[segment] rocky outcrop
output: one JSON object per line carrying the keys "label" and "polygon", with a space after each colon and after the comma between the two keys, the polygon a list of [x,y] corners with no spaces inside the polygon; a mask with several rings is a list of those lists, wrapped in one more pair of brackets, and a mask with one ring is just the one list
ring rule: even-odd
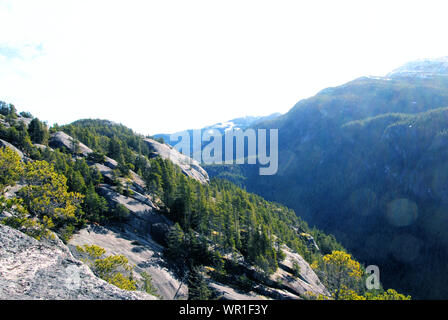
{"label": "rocky outcrop", "polygon": [[320,250],[312,235],[311,235],[307,233],[300,233],[300,238],[304,240],[309,250],[314,251],[318,251]]}
{"label": "rocky outcrop", "polygon": [[53,148],[57,148],[69,150],[72,153],[80,154],[86,156],[93,152],[91,149],[81,142],[77,141],[67,134],[61,131],[54,133],[50,136],[49,145]]}
{"label": "rocky outcrop", "polygon": [[18,191],[23,187],[24,187],[24,184],[20,183],[17,183],[13,186],[9,186],[5,188],[3,195],[4,195],[6,199],[10,199],[11,198],[16,197]]}
{"label": "rocky outcrop", "polygon": [[89,245],[94,244],[104,248],[108,254],[122,254],[129,259],[130,264],[135,265],[135,277],[139,279],[139,274],[144,271],[151,275],[153,284],[157,289],[159,295],[165,299],[186,299],[188,295],[187,285],[181,283],[170,266],[163,257],[164,239],[168,232],[172,222],[159,212],[146,193],[141,194],[134,190],[127,196],[119,193],[111,185],[103,184],[98,189],[99,194],[107,200],[111,208],[121,204],[129,210],[129,216],[121,222],[102,227],[98,226],[89,226],[76,233],[69,242],[69,246],[74,254],[77,255],[76,246],[85,244]]}
{"label": "rocky outcrop", "polygon": [[7,128],[11,127],[11,124],[9,123],[10,121],[13,125],[15,124],[24,123],[27,127],[32,120],[32,118],[29,118],[23,117],[19,115],[16,119],[11,119],[7,121],[5,121],[1,116],[0,119],[0,124]]}
{"label": "rocky outcrop", "polygon": [[134,192],[142,194],[146,193],[146,184],[141,176],[130,170],[129,174],[129,178],[119,177],[114,175],[113,159],[108,158],[109,160],[103,164],[97,163],[93,163],[92,166],[96,167],[103,177],[105,182],[109,184],[113,184],[117,180],[124,186],[128,187]]}
{"label": "rocky outcrop", "polygon": [[179,152],[169,145],[160,143],[152,139],[148,138],[144,140],[148,145],[153,152],[155,156],[159,156],[163,159],[167,159],[171,161],[181,169],[184,174],[191,178],[195,179],[200,182],[204,184],[209,182],[209,177],[207,173],[200,165],[197,161]]}
{"label": "rocky outcrop", "polygon": [[112,208],[119,204],[125,206],[129,211],[129,217],[122,222],[124,224],[141,233],[145,234],[150,232],[151,225],[157,223],[166,223],[171,224],[171,222],[161,214],[157,210],[148,197],[134,191],[130,196],[125,196],[114,190],[112,186],[104,184],[98,188],[98,193],[106,199]]}
{"label": "rocky outcrop", "polygon": [[47,149],[51,150],[49,151],[54,151],[53,149],[45,145],[40,144],[36,144],[36,143],[32,145],[42,151],[46,150]]}
{"label": "rocky outcrop", "polygon": [[[270,277],[280,282],[287,290],[300,296],[304,296],[308,293],[328,295],[328,291],[321,282],[316,274],[308,263],[301,255],[293,252],[284,245],[283,250],[285,254],[285,259],[279,263],[279,269]],[[295,263],[300,268],[300,273],[297,277],[292,275],[292,271]]]}
{"label": "rocky outcrop", "polygon": [[253,293],[242,293],[235,289],[221,284],[213,281],[209,281],[209,286],[213,291],[217,298],[221,300],[258,300],[267,299],[264,297],[256,294],[252,292]]}
{"label": "rocky outcrop", "polygon": [[96,163],[92,165],[95,167],[96,167],[103,177],[103,180],[107,183],[113,183],[114,179],[114,174],[113,169],[105,165],[97,163]]}
{"label": "rocky outcrop", "polygon": [[[284,244],[281,249],[285,255],[285,259],[279,262],[279,267],[276,272],[268,276],[263,273],[256,267],[246,261],[243,256],[232,254],[223,254],[223,258],[231,261],[239,267],[241,273],[257,284],[251,289],[254,292],[234,294],[234,290],[225,290],[218,288],[224,285],[211,282],[212,289],[222,294],[224,299],[232,299],[232,297],[239,297],[239,294],[247,295],[253,298],[262,299],[262,298],[288,300],[293,299],[295,300],[307,298],[311,294],[328,296],[329,294],[327,290],[309,264],[303,257],[296,253],[286,246]],[[298,275],[294,274],[298,267],[299,271]]]}
{"label": "rocky outcrop", "polygon": [[[202,183],[209,183],[209,177],[206,171],[200,166],[198,162],[184,155],[168,145],[160,143],[151,139],[144,139],[155,156],[159,156],[163,159],[171,160],[175,165],[179,166],[184,174]],[[67,150],[74,154],[82,155],[86,157],[94,151],[84,144],[76,140],[64,132],[60,131],[50,135],[49,145],[53,148],[59,148]],[[103,164],[95,164],[105,177],[110,178],[112,174],[112,170],[116,169],[118,165],[117,161],[106,156]],[[135,187],[141,192],[144,190],[145,184],[143,180],[136,173],[131,171],[131,177],[133,182],[135,182]]]}
{"label": "rocky outcrop", "polygon": [[5,147],[6,147],[12,150],[19,155],[21,159],[24,159],[24,154],[17,148],[8,142],[1,139],[0,140],[0,148]]}
{"label": "rocky outcrop", "polygon": [[37,299],[54,300],[77,299],[88,300],[99,299],[103,300],[108,299],[155,299],[154,296],[142,292],[122,290],[95,276],[89,268],[79,260],[75,259],[66,246],[58,239],[48,243],[36,240],[14,229],[0,224],[0,299]]}
{"label": "rocky outcrop", "polygon": [[118,165],[118,162],[115,160],[106,156],[104,158],[104,165],[112,169],[117,169]]}
{"label": "rocky outcrop", "polygon": [[[162,257],[163,247],[154,241],[148,233],[143,235],[134,233],[133,229],[122,225],[118,227],[111,227],[89,226],[76,233],[69,242],[69,246],[75,256],[78,255],[76,248],[77,245],[90,245],[94,244],[106,249],[107,254],[117,255],[120,254],[128,258],[130,264],[135,266],[134,273],[136,280],[140,279],[140,273],[144,271],[151,275],[152,279],[152,283],[156,288],[159,295],[165,299],[173,299],[176,294],[176,299],[186,299],[188,296],[188,290],[186,285],[181,282],[171,269],[170,265]],[[180,287],[179,293],[175,294]]]}

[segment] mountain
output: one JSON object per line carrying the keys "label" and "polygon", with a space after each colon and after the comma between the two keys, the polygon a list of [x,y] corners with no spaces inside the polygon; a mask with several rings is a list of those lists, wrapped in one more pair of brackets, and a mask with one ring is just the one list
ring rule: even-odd
{"label": "mountain", "polygon": [[[201,130],[201,132],[205,132],[211,130],[216,130],[222,133],[224,133],[230,130],[244,130],[258,123],[274,119],[280,116],[282,113],[274,113],[267,116],[249,116],[237,118],[231,120],[210,125],[200,129],[195,130]],[[156,139],[162,139],[166,143],[174,146],[177,142],[170,139],[171,134],[155,134],[154,137]],[[173,134],[178,135],[184,132],[188,132],[189,136],[192,136],[193,129],[188,129],[188,130],[177,132]],[[190,153],[193,154],[193,148]]]}
{"label": "mountain", "polygon": [[422,299],[439,299],[448,297],[448,270],[445,262],[448,255],[448,243],[445,230],[448,226],[447,192],[448,188],[447,148],[448,116],[448,87],[447,58],[411,62],[382,77],[362,77],[341,86],[324,89],[313,97],[299,101],[289,112],[274,119],[256,124],[254,128],[279,129],[279,172],[272,176],[259,176],[256,165],[224,166],[205,166],[211,177],[226,178],[272,201],[277,201],[294,209],[296,213],[310,223],[332,234],[362,262],[379,266],[383,283]]}
{"label": "mountain", "polygon": [[280,113],[274,113],[267,116],[249,116],[233,119],[225,122],[217,123],[213,125],[204,127],[203,130],[208,130],[215,129],[227,131],[232,129],[236,130],[237,129],[241,129],[243,130],[257,123],[264,121],[273,119],[281,115]]}
{"label": "mountain", "polygon": [[424,59],[410,62],[398,68],[387,75],[388,78],[393,78],[404,77],[408,78],[413,77],[424,78],[444,76],[448,76],[448,57],[443,57],[436,59]]}
{"label": "mountain", "polygon": [[[239,299],[392,298],[408,298],[390,291],[367,292],[363,268],[332,236],[311,228],[291,210],[279,204],[269,202],[226,181],[208,178],[207,173],[197,164],[187,167],[183,156],[168,146],[136,134],[129,128],[104,120],[83,119],[62,127],[56,125],[49,128],[32,116],[22,117],[17,114],[14,106],[3,103],[0,109],[0,190],[2,195],[0,199],[0,299]],[[339,274],[329,271],[341,258],[347,263]],[[332,285],[334,277],[338,277],[341,287]]]}

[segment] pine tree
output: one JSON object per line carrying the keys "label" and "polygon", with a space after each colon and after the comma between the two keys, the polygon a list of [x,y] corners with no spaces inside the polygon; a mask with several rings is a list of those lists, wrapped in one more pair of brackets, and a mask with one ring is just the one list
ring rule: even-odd
{"label": "pine tree", "polygon": [[203,272],[200,267],[195,267],[190,271],[188,280],[189,286],[189,293],[188,300],[206,300],[210,299],[211,295],[211,291],[208,287],[208,285],[203,275]]}
{"label": "pine tree", "polygon": [[47,128],[46,125],[41,122],[38,118],[34,118],[30,123],[28,126],[28,131],[30,138],[33,143],[41,144],[45,144],[46,145],[48,143],[49,133]]}
{"label": "pine tree", "polygon": [[343,299],[343,296],[347,290],[358,291],[360,282],[362,278],[363,271],[360,264],[352,258],[351,254],[341,251],[334,251],[330,254],[325,255],[319,264],[314,264],[313,266],[321,277],[328,290],[329,290],[335,300]]}
{"label": "pine tree", "polygon": [[82,194],[74,192],[68,192],[67,179],[64,175],[57,173],[52,165],[45,161],[34,161],[26,164],[24,170],[24,181],[27,185],[21,189],[18,194],[24,201],[24,205],[32,215],[42,219],[46,216],[61,225],[65,225],[69,220],[76,220],[76,213],[84,197]]}
{"label": "pine tree", "polygon": [[185,248],[184,245],[185,237],[184,233],[182,229],[178,223],[177,223],[171,228],[167,238],[167,245],[165,253],[168,258],[177,262],[183,262],[186,256]]}
{"label": "pine tree", "polygon": [[20,177],[23,170],[22,164],[21,164],[19,155],[8,147],[0,148],[0,191],[2,191],[6,186],[11,185],[18,181]]}
{"label": "pine tree", "polygon": [[82,205],[83,210],[87,213],[90,220],[97,222],[101,222],[105,218],[105,214],[107,213],[109,209],[106,200],[95,192],[93,185],[89,185],[87,189],[86,194],[84,201]]}

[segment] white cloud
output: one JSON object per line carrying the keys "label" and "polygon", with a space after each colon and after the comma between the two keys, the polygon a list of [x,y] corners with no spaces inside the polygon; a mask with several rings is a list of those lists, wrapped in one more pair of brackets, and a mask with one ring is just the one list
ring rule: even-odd
{"label": "white cloud", "polygon": [[448,23],[445,17],[446,6],[444,1],[309,1],[216,1],[210,0],[194,1],[27,1],[0,1],[0,34],[0,47],[16,48],[22,57],[10,58],[0,57],[0,99],[9,101],[49,122],[66,123],[80,118],[93,117],[105,118],[123,123],[142,133],[169,132],[223,121],[240,116],[269,114],[273,112],[286,112],[297,100],[311,95],[327,86],[338,85],[362,75],[382,75],[411,59],[448,55],[448,43],[444,41]]}

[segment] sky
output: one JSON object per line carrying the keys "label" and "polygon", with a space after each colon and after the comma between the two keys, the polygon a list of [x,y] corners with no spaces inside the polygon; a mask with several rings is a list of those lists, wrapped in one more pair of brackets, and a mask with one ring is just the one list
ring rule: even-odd
{"label": "sky", "polygon": [[14,104],[19,111],[28,111],[50,124],[65,124],[83,118],[102,118],[121,123],[143,134],[169,133],[190,128],[198,128],[242,116],[261,116],[277,112],[286,113],[297,101],[311,96],[327,87],[340,85],[361,76],[382,76],[410,60],[447,56],[448,1],[376,0],[334,1],[196,0],[124,1],[78,0],[0,1],[0,100]]}

